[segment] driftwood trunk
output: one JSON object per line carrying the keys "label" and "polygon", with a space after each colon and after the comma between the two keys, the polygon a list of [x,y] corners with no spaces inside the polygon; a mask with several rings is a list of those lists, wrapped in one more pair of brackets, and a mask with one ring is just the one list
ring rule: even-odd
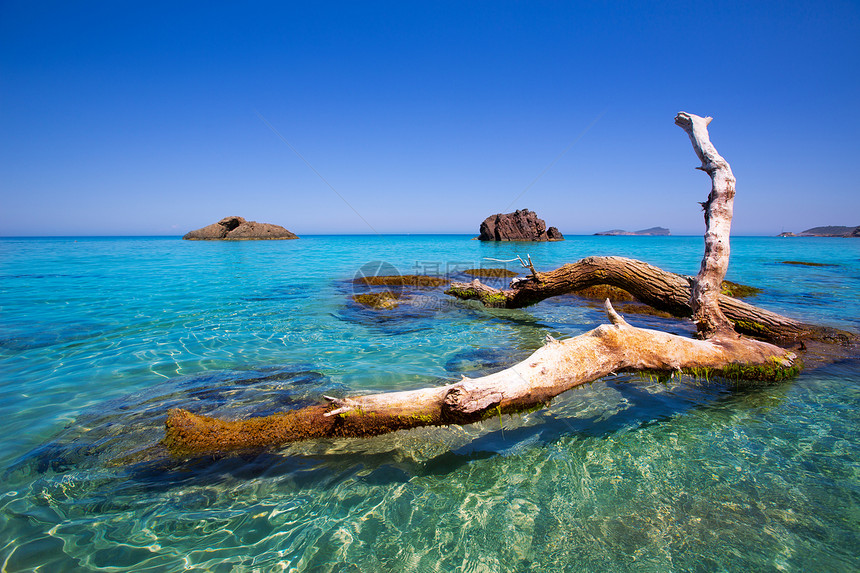
{"label": "driftwood trunk", "polygon": [[712,118],[704,118],[682,112],[676,116],[675,123],[687,132],[694,149],[702,164],[698,169],[708,173],[712,181],[712,188],[706,202],[702,203],[706,225],[705,242],[705,252],[699,272],[693,282],[690,302],[693,318],[700,337],[707,338],[719,333],[731,332],[733,328],[720,307],[719,300],[722,283],[728,268],[730,249],[730,230],[733,213],[733,201],[735,194],[735,178],[728,164],[719,154],[710,141],[707,128]]}
{"label": "driftwood trunk", "polygon": [[552,339],[525,360],[503,371],[476,379],[466,378],[446,386],[329,400],[329,406],[320,405],[265,417],[234,421],[221,420],[176,409],[169,411],[165,444],[178,454],[261,447],[305,439],[331,437],[363,437],[422,426],[472,423],[488,417],[521,411],[542,405],[563,392],[614,373],[633,371],[683,372],[697,376],[779,380],[794,375],[799,368],[795,355],[764,342],[741,339],[736,336],[698,340],[630,326],[606,304],[611,323],[571,339],[558,341]]}
{"label": "driftwood trunk", "polygon": [[[177,455],[276,445],[298,440],[335,436],[367,436],[420,426],[471,423],[489,416],[525,410],[544,404],[562,392],[615,372],[648,370],[729,376],[733,378],[781,379],[795,374],[801,366],[795,354],[765,342],[740,338],[721,311],[722,303],[719,292],[728,261],[728,237],[734,181],[727,164],[711,146],[705,126],[711,120],[681,113],[675,120],[688,132],[705,171],[712,175],[713,189],[705,205],[708,230],[706,251],[701,270],[692,285],[692,298],[670,303],[679,307],[690,305],[699,326],[700,340],[629,326],[606,301],[606,311],[611,323],[565,341],[550,340],[524,361],[498,373],[474,379],[465,378],[447,385],[409,391],[327,399],[329,403],[265,417],[233,421],[219,420],[175,408],[167,414],[165,445]],[[656,281],[655,299],[661,288],[672,301],[679,288],[659,284],[678,275],[651,273],[651,266],[642,266],[643,280],[630,282],[631,292],[638,297],[636,285]],[[532,272],[531,280],[545,289],[564,289],[572,271],[569,265],[552,274]],[[510,294],[494,295],[506,300],[528,295],[525,286]]]}
{"label": "driftwood trunk", "polygon": [[[537,303],[547,298],[571,293],[595,285],[610,285],[625,290],[641,302],[680,318],[692,317],[693,278],[672,273],[638,260],[611,256],[593,256],[547,272],[533,272],[528,278],[516,280],[509,289],[497,289],[484,284],[476,279],[469,283],[453,282],[445,292],[458,298],[478,300],[487,306],[506,308],[523,308]],[[846,342],[850,334],[836,329],[804,323],[752,305],[730,296],[718,294],[718,302],[724,316],[730,321],[736,332],[780,344],[786,344],[809,339],[839,342]]]}

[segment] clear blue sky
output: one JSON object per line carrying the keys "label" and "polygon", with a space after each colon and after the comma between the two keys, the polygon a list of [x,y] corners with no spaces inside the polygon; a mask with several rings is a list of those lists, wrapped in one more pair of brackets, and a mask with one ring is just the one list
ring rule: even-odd
{"label": "clear blue sky", "polygon": [[[528,207],[569,235],[664,225],[675,234],[701,234],[703,227],[699,204],[710,190],[685,133],[672,122],[677,111],[713,116],[711,139],[738,176],[734,234],[769,234],[827,224],[860,225],[857,136],[860,132],[860,9],[858,2],[685,2],[634,7],[625,2],[112,2],[55,2],[4,0],[0,5],[0,235],[178,235],[233,214],[282,225],[299,234],[395,232],[476,233],[480,222],[492,213]],[[337,190],[337,194],[260,119],[261,115]]]}

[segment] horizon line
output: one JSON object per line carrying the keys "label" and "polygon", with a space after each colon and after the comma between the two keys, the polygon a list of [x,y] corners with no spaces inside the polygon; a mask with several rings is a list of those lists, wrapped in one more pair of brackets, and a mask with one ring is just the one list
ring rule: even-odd
{"label": "horizon line", "polygon": [[[59,234],[57,235],[0,235],[0,239],[36,239],[41,238],[45,239],[74,238],[178,238],[182,240],[183,234],[139,234],[121,235],[117,234],[81,235],[73,235]],[[458,232],[440,233],[429,232],[423,233],[410,233],[402,232],[380,233],[365,232],[367,233],[314,233],[298,235],[298,238],[307,237],[338,236],[365,236],[369,237],[378,236],[471,236],[477,239],[478,234]],[[609,235],[601,233],[573,233],[565,235],[565,239],[558,241],[482,241],[486,242],[525,242],[548,243],[563,242],[569,237],[633,237],[656,238],[691,237],[703,237],[705,234],[638,235],[634,234],[620,235]],[[823,238],[821,237],[782,237],[767,233],[746,234],[730,235],[732,237],[763,237],[786,238]],[[226,242],[266,241],[284,239],[246,239],[248,240],[219,240]],[[217,239],[212,239],[208,241],[220,241]],[[827,238],[840,238],[838,237],[823,237]]]}

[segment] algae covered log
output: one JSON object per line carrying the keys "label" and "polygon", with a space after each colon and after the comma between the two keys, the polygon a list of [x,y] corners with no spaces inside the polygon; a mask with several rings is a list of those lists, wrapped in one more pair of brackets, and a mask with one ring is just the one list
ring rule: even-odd
{"label": "algae covered log", "polygon": [[176,455],[275,446],[298,440],[335,437],[363,437],[423,426],[473,423],[489,416],[518,412],[544,405],[554,397],[570,389],[614,373],[632,371],[686,372],[693,375],[755,378],[773,380],[794,376],[801,365],[794,354],[764,342],[731,337],[697,340],[652,330],[632,327],[618,315],[607,300],[605,305],[611,324],[600,326],[582,335],[564,341],[550,340],[525,360],[501,372],[474,379],[466,378],[444,386],[328,400],[329,405],[317,405],[264,417],[230,421],[194,414],[182,409],[171,410],[168,415],[164,444]]}

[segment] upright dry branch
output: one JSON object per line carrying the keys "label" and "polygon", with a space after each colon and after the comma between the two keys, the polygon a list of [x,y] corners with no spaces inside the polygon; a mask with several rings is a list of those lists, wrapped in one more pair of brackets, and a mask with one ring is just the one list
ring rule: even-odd
{"label": "upright dry branch", "polygon": [[719,298],[722,283],[728,268],[730,249],[730,233],[735,191],[735,179],[729,165],[719,154],[710,141],[707,127],[713,118],[680,112],[675,118],[675,123],[687,132],[697,155],[703,164],[700,168],[712,178],[712,188],[706,202],[702,203],[706,225],[705,242],[705,252],[699,272],[693,283],[691,305],[699,336],[707,338],[719,332],[732,331],[732,325],[720,309]]}

